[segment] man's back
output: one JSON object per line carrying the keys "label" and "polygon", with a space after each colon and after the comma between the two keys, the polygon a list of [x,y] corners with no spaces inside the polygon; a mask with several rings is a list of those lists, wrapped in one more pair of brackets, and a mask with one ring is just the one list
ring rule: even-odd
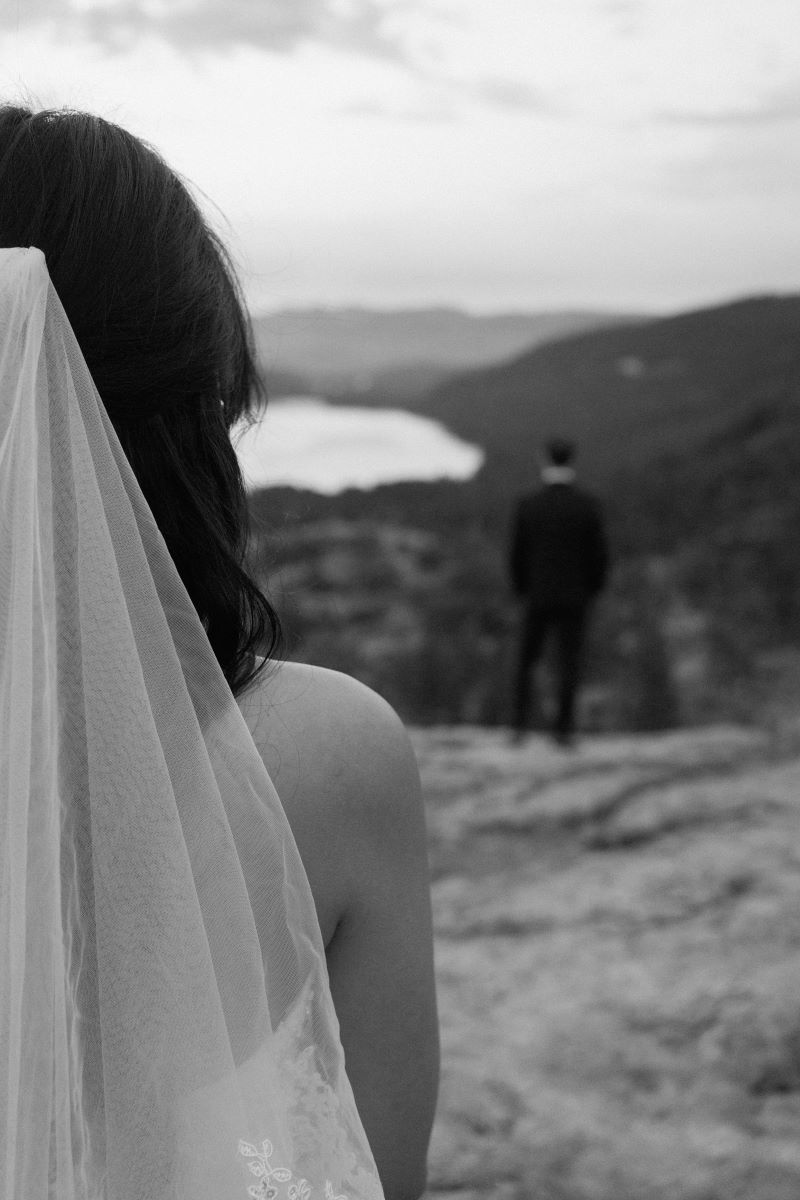
{"label": "man's back", "polygon": [[543,606],[557,605],[582,606],[602,588],[607,570],[607,552],[599,505],[592,495],[571,483],[549,483],[522,497],[517,508],[511,546],[511,578],[516,592]]}

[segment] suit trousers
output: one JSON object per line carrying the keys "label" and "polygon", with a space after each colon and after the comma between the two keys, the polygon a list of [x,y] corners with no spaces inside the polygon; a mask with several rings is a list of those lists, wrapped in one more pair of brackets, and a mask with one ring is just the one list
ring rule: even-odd
{"label": "suit trousers", "polygon": [[514,727],[521,731],[527,728],[530,718],[537,728],[544,724],[540,698],[533,679],[534,669],[540,661],[548,634],[555,635],[557,643],[557,703],[554,721],[549,723],[555,734],[568,737],[574,730],[575,703],[580,679],[581,663],[588,608],[588,604],[543,604],[536,600],[528,600],[522,617],[519,641],[514,701]]}

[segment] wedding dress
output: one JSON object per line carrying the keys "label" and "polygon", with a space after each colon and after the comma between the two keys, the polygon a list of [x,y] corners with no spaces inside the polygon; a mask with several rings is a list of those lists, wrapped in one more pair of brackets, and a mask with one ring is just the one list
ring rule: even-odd
{"label": "wedding dress", "polygon": [[312,895],[280,802],[113,430],[38,249],[0,249],[0,1198],[11,1200],[380,1200],[382,1189],[347,1079]]}

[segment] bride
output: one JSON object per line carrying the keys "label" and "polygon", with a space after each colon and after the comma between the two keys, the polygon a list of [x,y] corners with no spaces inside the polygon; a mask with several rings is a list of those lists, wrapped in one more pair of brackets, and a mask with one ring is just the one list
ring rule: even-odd
{"label": "bride", "polygon": [[342,674],[277,660],[278,619],[244,568],[247,505],[229,429],[250,411],[258,386],[247,320],[228,258],[181,180],[143,142],[96,116],[0,107],[0,960],[0,1195],[11,1200],[259,1200],[415,1200],[421,1193],[439,1073],[424,821],[414,757],[397,716],[375,694]]}

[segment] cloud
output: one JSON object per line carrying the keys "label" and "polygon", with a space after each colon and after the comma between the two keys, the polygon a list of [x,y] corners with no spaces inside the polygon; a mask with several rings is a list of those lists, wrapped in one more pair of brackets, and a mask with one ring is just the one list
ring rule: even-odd
{"label": "cloud", "polygon": [[487,103],[501,108],[548,113],[553,111],[551,102],[544,93],[529,85],[515,81],[492,77],[477,81],[471,89],[475,97]]}
{"label": "cloud", "polygon": [[610,21],[613,31],[623,37],[634,37],[642,31],[645,6],[642,0],[605,0],[601,10]]}
{"label": "cloud", "polygon": [[341,106],[340,111],[356,118],[385,119],[424,123],[454,123],[464,118],[466,109],[476,102],[483,107],[528,113],[555,115],[557,109],[545,94],[523,83],[491,77],[477,80],[466,78],[448,78],[423,69],[411,67],[410,75],[416,85],[411,94],[380,99],[372,97],[352,101]]}
{"label": "cloud", "polygon": [[661,110],[654,113],[654,119],[660,123],[669,125],[720,128],[734,128],[744,126],[762,126],[800,121],[800,89],[778,94],[750,105],[722,107],[718,109],[707,109]]}
{"label": "cloud", "polygon": [[431,97],[415,104],[407,103],[393,103],[377,100],[364,100],[342,105],[339,111],[348,116],[365,119],[390,120],[429,125],[433,124],[452,123],[458,119],[455,107],[445,98]]}
{"label": "cloud", "polygon": [[0,28],[6,28],[16,30],[25,25],[52,18],[58,14],[60,6],[56,0],[28,0],[23,4],[22,0],[4,0],[0,5]]}
{"label": "cloud", "polygon": [[722,112],[711,118],[701,115],[695,126],[700,135],[691,137],[689,146],[682,155],[660,164],[658,187],[659,195],[676,194],[703,204],[754,206],[761,211],[765,230],[782,226],[796,227],[795,213],[800,202],[800,138],[788,135],[793,120],[800,128],[800,107],[787,98],[785,106],[775,106],[754,111]]}
{"label": "cloud", "polygon": [[242,0],[84,0],[78,5],[72,0],[21,0],[16,4],[0,4],[0,25],[12,29],[44,22],[52,23],[60,32],[83,35],[111,49],[126,48],[144,35],[159,35],[182,50],[248,45],[281,53],[290,52],[309,40],[376,57],[400,61],[406,56],[399,35],[387,32],[386,19],[396,5],[394,0]]}

